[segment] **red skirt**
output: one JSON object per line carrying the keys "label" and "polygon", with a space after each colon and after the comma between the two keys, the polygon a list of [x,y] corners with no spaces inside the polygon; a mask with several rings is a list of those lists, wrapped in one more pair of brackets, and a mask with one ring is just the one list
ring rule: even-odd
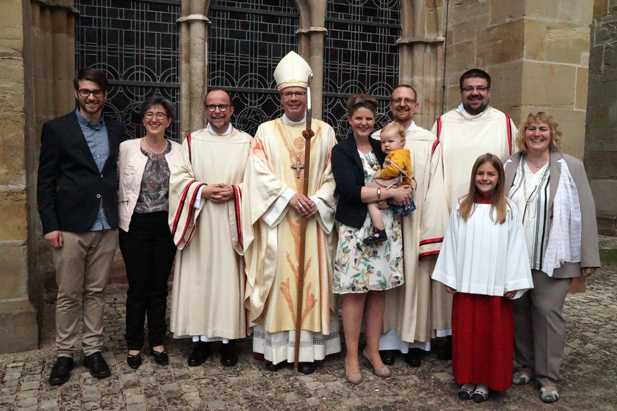
{"label": "red skirt", "polygon": [[483,384],[495,391],[506,391],[512,384],[513,336],[512,301],[503,297],[460,293],[456,293],[453,298],[452,315],[452,349],[454,378],[457,384]]}

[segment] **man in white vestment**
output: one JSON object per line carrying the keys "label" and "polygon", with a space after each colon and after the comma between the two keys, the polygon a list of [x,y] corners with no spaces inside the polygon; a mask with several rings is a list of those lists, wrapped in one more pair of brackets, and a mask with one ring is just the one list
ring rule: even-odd
{"label": "man in white vestment", "polygon": [[175,338],[191,337],[194,345],[188,359],[188,366],[198,366],[205,362],[210,351],[207,342],[221,341],[221,363],[225,366],[235,366],[238,356],[233,341],[247,336],[247,326],[243,304],[245,283],[242,254],[242,237],[240,216],[242,184],[252,139],[250,135],[234,128],[229,122],[234,110],[229,94],[219,88],[208,92],[205,102],[208,127],[189,133],[183,142],[183,162],[173,166],[170,172],[170,205],[169,222],[177,249],[172,293],[171,330]]}
{"label": "man in white vestment", "polygon": [[[336,203],[334,197],[335,184],[330,164],[330,152],[336,141],[333,129],[326,123],[313,118],[311,128],[314,133],[311,144],[308,193],[303,195],[305,140],[302,133],[306,126],[307,92],[308,81],[312,73],[307,63],[296,53],[290,52],[278,64],[274,73],[284,113],[282,117],[260,125],[254,138],[244,181],[243,223],[244,245],[247,278],[246,297],[250,320],[253,330],[253,351],[262,355],[266,361],[266,368],[273,371],[294,360],[294,350],[299,272],[299,251],[301,235],[306,236],[299,361],[299,371],[306,374],[314,372],[318,361],[333,353],[340,352],[340,341],[332,291],[333,229]],[[306,219],[306,230],[300,233],[301,219]]]}
{"label": "man in white vestment", "polygon": [[[384,334],[380,340],[380,353],[385,364],[393,364],[398,351],[404,354],[405,361],[411,366],[418,367],[424,352],[430,350],[431,338],[439,335],[441,325],[451,316],[442,309],[443,302],[438,297],[442,294],[435,294],[433,288],[442,288],[442,285],[431,280],[430,276],[435,263],[435,257],[419,258],[419,247],[421,228],[421,221],[423,217],[430,223],[432,216],[423,209],[431,204],[425,201],[430,178],[437,180],[442,178],[438,168],[431,174],[431,157],[435,136],[427,130],[416,125],[413,119],[419,108],[416,91],[411,85],[401,84],[393,88],[389,106],[392,118],[406,129],[406,148],[412,152],[414,169],[413,174],[417,185],[414,198],[417,209],[414,213],[403,219],[404,257],[405,286],[386,291],[384,322]],[[372,137],[379,139],[379,130]]]}
{"label": "man in white vestment", "polygon": [[[491,80],[489,73],[475,67],[463,73],[459,80],[461,103],[455,108],[440,116],[433,126],[432,131],[436,138],[433,147],[433,163],[439,163],[438,172],[443,174],[443,181],[430,186],[427,196],[434,201],[438,198],[444,198],[449,212],[458,199],[468,193],[471,170],[476,158],[483,154],[491,153],[497,156],[503,161],[511,155],[517,129],[509,115],[490,106]],[[442,301],[443,316],[444,320],[437,331],[437,336],[448,336],[442,351],[437,355],[443,359],[451,359],[451,296],[447,295],[444,287],[435,288],[433,296]],[[438,253],[447,224],[428,224],[423,224],[420,245],[420,258]]]}

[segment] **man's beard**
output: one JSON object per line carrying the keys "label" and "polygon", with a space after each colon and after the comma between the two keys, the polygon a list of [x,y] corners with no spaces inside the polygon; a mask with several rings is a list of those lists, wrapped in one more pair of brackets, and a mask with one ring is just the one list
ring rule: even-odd
{"label": "man's beard", "polygon": [[463,106],[466,112],[470,113],[468,114],[476,115],[482,113],[488,106],[488,102],[486,103],[484,103],[477,108],[473,108],[468,105],[465,103],[463,103]]}

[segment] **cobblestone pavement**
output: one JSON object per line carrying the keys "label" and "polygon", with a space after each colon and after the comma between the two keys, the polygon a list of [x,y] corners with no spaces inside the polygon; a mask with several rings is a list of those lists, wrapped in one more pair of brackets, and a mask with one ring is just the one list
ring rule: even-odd
{"label": "cobblestone pavement", "polygon": [[456,397],[456,387],[453,381],[450,362],[442,362],[431,356],[417,369],[409,368],[401,359],[394,365],[392,379],[382,380],[364,369],[364,382],[358,386],[350,386],[343,378],[343,361],[340,355],[327,359],[313,375],[304,376],[289,368],[273,373],[264,370],[259,362],[253,359],[248,341],[242,344],[242,353],[238,367],[222,368],[217,353],[201,367],[189,368],[185,359],[190,347],[189,342],[175,340],[168,345],[171,361],[169,367],[158,367],[149,357],[145,357],[143,366],[135,372],[126,365],[123,331],[125,289],[123,285],[113,285],[107,292],[105,357],[112,369],[112,377],[101,380],[94,379],[82,365],[74,369],[71,380],[61,387],[49,387],[47,379],[54,360],[53,343],[53,297],[42,314],[44,326],[41,349],[22,353],[0,355],[0,410],[34,409],[49,410],[240,409],[386,409],[453,410],[466,408],[520,410],[552,409],[575,410],[617,410],[617,309],[617,266],[609,266],[594,274],[587,293],[569,296],[564,311],[569,327],[564,359],[560,401],[553,407],[541,403],[533,386],[513,387],[503,396],[495,396],[483,404],[462,403]]}

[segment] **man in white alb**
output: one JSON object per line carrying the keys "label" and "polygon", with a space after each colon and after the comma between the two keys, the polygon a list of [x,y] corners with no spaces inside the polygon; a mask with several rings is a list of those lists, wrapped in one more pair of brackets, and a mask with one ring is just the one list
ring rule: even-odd
{"label": "man in white alb", "polygon": [[233,343],[235,339],[246,337],[247,328],[243,303],[245,286],[242,255],[242,239],[240,215],[242,184],[252,138],[246,133],[238,130],[231,125],[230,120],[234,110],[229,94],[222,89],[213,89],[206,94],[205,105],[208,123],[206,128],[189,133],[183,142],[183,162],[173,165],[170,171],[170,226],[177,248],[173,284],[170,327],[175,338],[192,337],[193,347],[188,359],[188,366],[198,366],[205,362],[209,352],[207,342],[222,341],[221,362],[224,366],[236,365],[238,355]]}

